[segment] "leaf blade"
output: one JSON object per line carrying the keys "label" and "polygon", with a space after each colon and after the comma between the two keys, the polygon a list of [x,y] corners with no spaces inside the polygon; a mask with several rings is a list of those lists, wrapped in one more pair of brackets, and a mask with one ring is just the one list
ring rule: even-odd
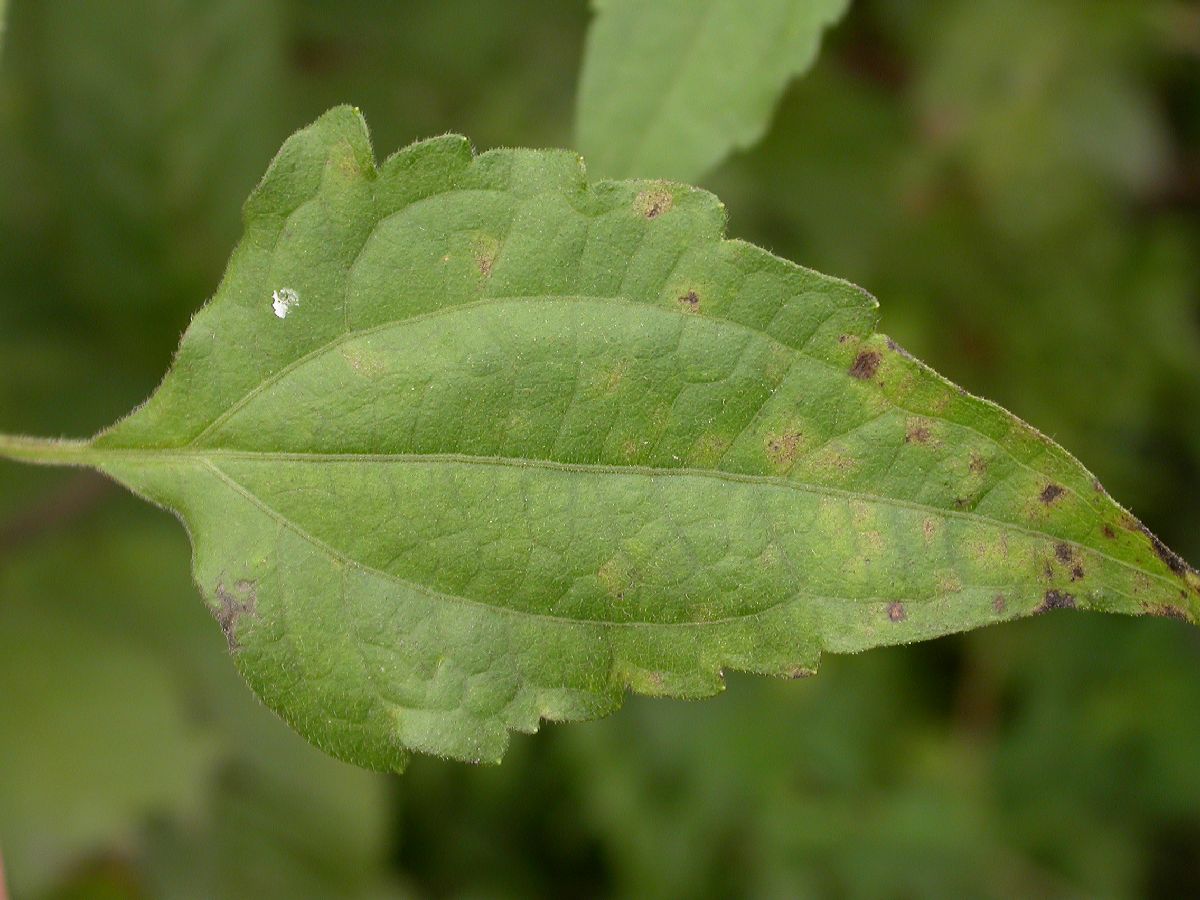
{"label": "leaf blade", "polygon": [[[461,137],[414,144],[375,169],[362,117],[343,107],[291,138],[246,206],[247,233],[216,296],[189,327],[172,371],[148,403],[74,454],[180,515],[193,537],[195,578],[255,691],[305,736],[336,756],[376,768],[401,768],[412,750],[471,760],[498,760],[511,732],[615,710],[627,687],[649,694],[704,697],[719,690],[724,667],[792,676],[814,671],[820,653],[916,640],[1062,606],[1195,617],[1200,580],[1102,491],[1074,458],[1013,416],[954,387],[875,332],[875,301],[859,289],[723,237],[723,209],[711,195],[678,184],[586,182],[576,156],[560,152],[500,151],[474,156]],[[285,288],[299,300],[281,317],[272,302]]]}

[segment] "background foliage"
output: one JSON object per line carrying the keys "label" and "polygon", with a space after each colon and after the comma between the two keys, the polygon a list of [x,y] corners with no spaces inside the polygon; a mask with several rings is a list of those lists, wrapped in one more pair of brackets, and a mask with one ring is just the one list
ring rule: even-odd
{"label": "background foliage", "polygon": [[[503,767],[477,769],[420,758],[401,779],[351,770],[313,751],[256,703],[229,663],[224,640],[189,584],[186,537],[171,519],[85,474],[2,467],[0,473],[0,843],[16,896],[730,896],[1173,896],[1200,892],[1200,773],[1200,636],[1176,622],[1057,614],[933,643],[826,660],[819,678],[794,683],[735,677],[725,697],[699,704],[634,699],[613,719],[516,738]],[[865,286],[883,300],[883,329],[956,382],[1002,403],[1067,446],[1174,548],[1200,560],[1200,10],[1185,1],[861,0],[829,34],[813,72],[789,90],[764,143],[704,179],[729,204],[732,234]],[[285,136],[338,101],[363,107],[381,155],[420,136],[462,130],[481,146],[571,144],[574,92],[589,12],[582,0],[346,0],[335,5],[306,0],[12,0],[0,73],[0,419],[5,431],[86,436],[144,398],[160,376],[191,313],[213,289],[238,232],[238,207]]]}

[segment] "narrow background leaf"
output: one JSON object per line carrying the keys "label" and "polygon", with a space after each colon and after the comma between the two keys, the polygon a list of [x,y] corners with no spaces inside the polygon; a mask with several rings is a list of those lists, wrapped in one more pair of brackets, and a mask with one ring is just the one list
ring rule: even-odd
{"label": "narrow background leaf", "polygon": [[0,534],[0,680],[10,697],[0,708],[0,828],[11,887],[16,896],[37,896],[68,871],[143,869],[157,896],[243,897],[287,883],[292,896],[357,895],[380,886],[388,816],[384,786],[379,776],[342,764],[317,751],[262,708],[229,665],[225,642],[204,610],[182,600],[194,591],[187,574],[189,547],[169,519],[98,480],[84,476],[102,495],[74,511],[65,503],[52,513],[72,520],[75,532],[68,541],[44,541],[38,520]]}
{"label": "narrow background leaf", "polygon": [[595,18],[589,30],[578,94],[576,144],[586,157],[592,176],[662,178],[693,182],[703,177],[732,151],[749,147],[762,136],[789,81],[805,72],[814,62],[824,30],[842,16],[850,0],[594,0]]}

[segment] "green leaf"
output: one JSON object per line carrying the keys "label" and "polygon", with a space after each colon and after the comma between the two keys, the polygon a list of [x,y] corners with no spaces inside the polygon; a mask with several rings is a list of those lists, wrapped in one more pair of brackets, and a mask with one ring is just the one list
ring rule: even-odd
{"label": "green leaf", "polygon": [[588,35],[578,96],[577,140],[595,174],[611,177],[659,177],[691,181],[700,178],[736,149],[748,148],[761,138],[788,82],[806,71],[814,62],[823,31],[843,15],[849,0],[594,0],[596,16]]}
{"label": "green leaf", "polygon": [[40,294],[51,294],[54,308],[81,315],[108,333],[104,342],[135,362],[152,352],[154,369],[161,370],[160,352],[144,334],[177,331],[187,314],[177,300],[209,290],[238,231],[236,209],[261,172],[262,164],[290,129],[279,87],[285,71],[283,25],[279,4],[219,0],[184,4],[174,0],[114,0],[98,4],[27,3],[15,9],[9,74],[17,102],[0,123],[5,132],[2,214],[10,217],[22,251],[0,247],[0,260],[18,272],[57,257],[38,272]]}
{"label": "green leaf", "polygon": [[[380,880],[389,830],[388,784],[379,776],[338,762],[311,747],[252,698],[228,663],[224,642],[206,614],[190,599],[186,544],[147,507],[111,491],[117,502],[105,502],[80,520],[57,521],[55,539],[11,516],[0,522],[0,681],[8,693],[0,708],[0,841],[11,888],[17,896],[38,896],[65,877],[73,882],[89,861],[118,856],[154,882],[150,897],[227,897],[272,896],[261,881],[287,886],[286,896],[359,896],[352,887]],[[95,476],[47,471],[38,473],[74,484],[104,483]],[[60,490],[46,511],[70,509]]]}
{"label": "green leaf", "polygon": [[[215,761],[215,742],[189,719],[175,675],[151,646],[138,646],[76,612],[69,611],[34,592],[25,592],[12,576],[21,568],[7,561],[0,583],[0,681],[4,686],[4,702],[0,704],[0,834],[13,889],[22,897],[43,889],[81,856],[134,843],[143,819],[153,817],[195,817],[203,803],[203,789]],[[94,597],[85,589],[60,606],[85,607]]]}
{"label": "green leaf", "polygon": [[812,673],[822,651],[846,652],[923,639],[1061,607],[1196,619],[1200,577],[1123,510],[1067,452],[1008,413],[949,384],[876,331],[876,301],[854,285],[797,267],[745,242],[723,240],[724,208],[710,193],[668,182],[586,182],[579,158],[563,151],[502,150],[473,156],[466,139],[450,136],[411,145],[376,168],[362,116],[340,107],[289,139],[245,207],[246,234],[215,297],[192,321],[168,377],[145,406],[89,443],[0,438],[0,454],[33,462],[91,464],[182,517],[194,541],[194,575],[247,680],[289,723],[331,754],[372,767],[401,768],[412,750],[469,760],[498,760],[512,730],[602,715],[619,707],[625,691],[695,698],[719,692],[724,668],[791,676]]}

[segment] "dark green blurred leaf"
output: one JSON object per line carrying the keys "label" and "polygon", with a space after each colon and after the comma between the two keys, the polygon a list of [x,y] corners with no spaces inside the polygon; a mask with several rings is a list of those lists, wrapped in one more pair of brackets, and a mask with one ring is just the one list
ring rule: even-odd
{"label": "dark green blurred leaf", "polygon": [[26,286],[78,329],[92,331],[117,352],[146,360],[145,333],[180,328],[188,315],[179,298],[207,294],[238,225],[237,211],[262,162],[278,143],[281,118],[270,98],[281,88],[282,54],[278,6],[272,2],[161,0],[114,0],[110,3],[66,2],[17,4],[11,25],[23,38],[11,44],[5,62],[14,84],[26,88],[8,112],[0,145],[12,148],[18,166],[6,166],[0,185],[8,197],[6,217],[26,240],[0,246],[0,264],[7,272],[10,292]]}
{"label": "dark green blurred leaf", "polygon": [[362,895],[383,883],[380,862],[387,830],[384,786],[380,778],[329,759],[303,742],[253,700],[229,666],[224,643],[204,612],[188,601],[194,589],[186,577],[187,543],[161,515],[106,494],[67,541],[25,543],[10,531],[0,551],[0,679],[10,700],[0,706],[0,838],[14,887],[22,897],[88,857],[118,854],[128,865],[142,861],[156,896],[244,897],[271,883],[291,885],[288,896]]}
{"label": "dark green blurred leaf", "polygon": [[[46,883],[80,855],[133,845],[141,822],[149,816],[192,817],[199,813],[204,785],[212,769],[216,749],[211,735],[189,718],[177,675],[154,650],[97,624],[94,604],[110,598],[92,587],[114,569],[109,552],[129,538],[99,535],[102,546],[82,542],[46,547],[50,557],[15,566],[10,561],[0,572],[0,677],[5,699],[0,705],[0,834],[14,890],[23,895]],[[151,549],[144,540],[138,543],[138,553]],[[93,570],[86,576],[79,567],[82,562]]]}

